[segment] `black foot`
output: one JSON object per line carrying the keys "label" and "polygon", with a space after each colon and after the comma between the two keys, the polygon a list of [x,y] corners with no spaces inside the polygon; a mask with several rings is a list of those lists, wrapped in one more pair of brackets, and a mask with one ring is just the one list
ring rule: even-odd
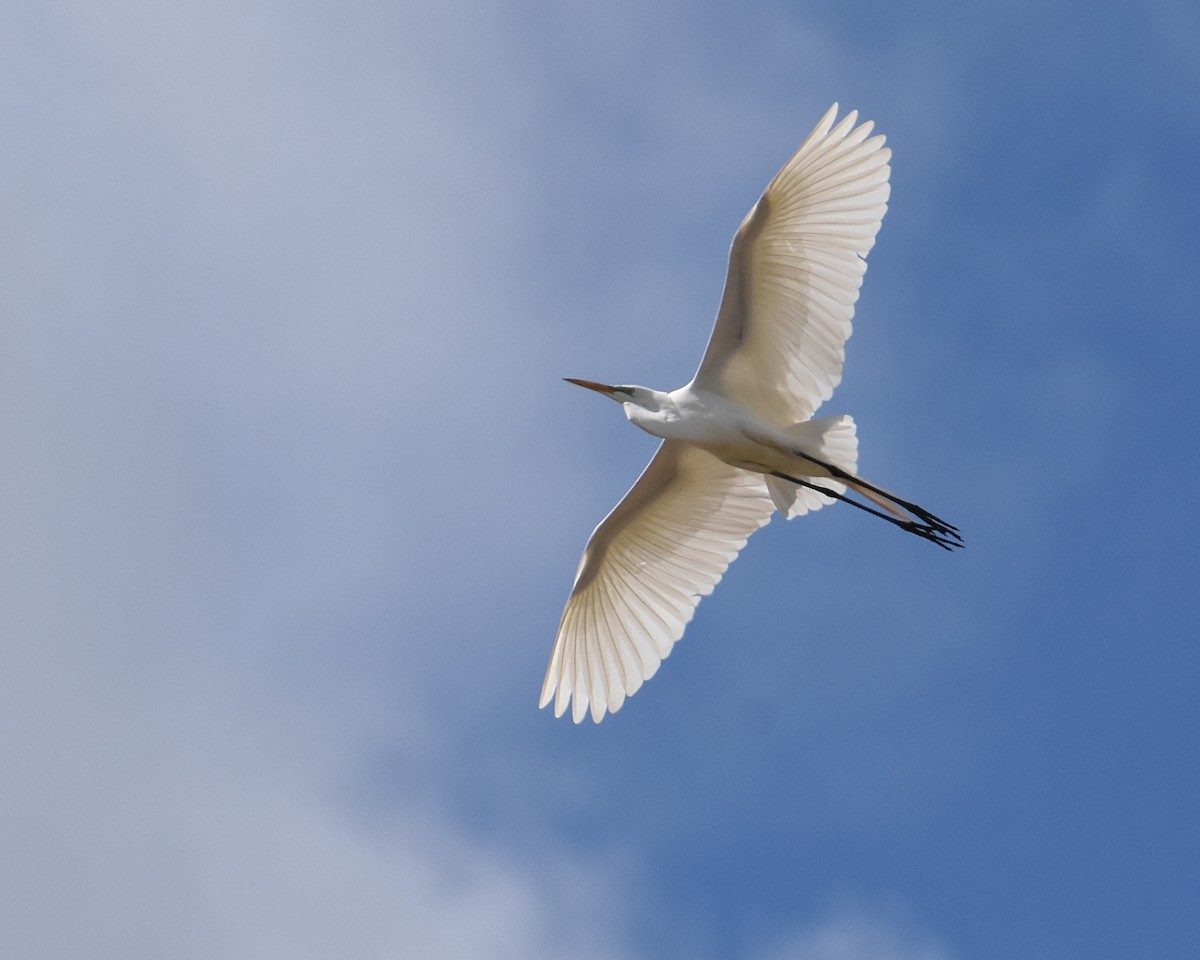
{"label": "black foot", "polygon": [[963,546],[963,539],[957,527],[952,525],[914,504],[902,503],[897,504],[922,522],[913,521],[903,526],[912,532],[938,543],[946,549],[950,549]]}
{"label": "black foot", "polygon": [[944,529],[940,526],[934,526],[914,521],[901,521],[897,525],[907,531],[930,541],[948,551],[965,546],[962,539],[956,529]]}
{"label": "black foot", "polygon": [[962,538],[957,527],[945,521],[916,504],[901,500],[888,494],[883,494],[894,503],[924,523],[917,526],[923,526],[957,542],[955,546],[962,546]]}

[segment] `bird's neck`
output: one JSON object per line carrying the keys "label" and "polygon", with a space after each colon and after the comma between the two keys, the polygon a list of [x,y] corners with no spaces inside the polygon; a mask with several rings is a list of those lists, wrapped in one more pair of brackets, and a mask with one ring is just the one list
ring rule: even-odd
{"label": "bird's neck", "polygon": [[652,402],[644,405],[628,402],[623,405],[627,418],[638,427],[656,436],[665,438],[669,435],[670,425],[680,418],[679,408],[670,394],[654,390]]}

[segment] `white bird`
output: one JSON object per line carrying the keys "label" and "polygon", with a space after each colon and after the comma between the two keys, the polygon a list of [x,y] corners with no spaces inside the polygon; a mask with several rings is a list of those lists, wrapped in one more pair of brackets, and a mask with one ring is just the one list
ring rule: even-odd
{"label": "white bird", "polygon": [[[682,635],[701,597],[710,593],[752,533],[768,522],[774,510],[790,519],[840,499],[950,550],[963,542],[956,527],[856,476],[857,434],[850,416],[810,419],[841,380],[844,350],[867,261],[888,204],[890,151],[868,121],[856,126],[856,110],[835,123],[838,107],[834,104],[747,215],[733,239],[725,288],[709,344],[692,381],[674,392],[569,379],[620,402],[630,422],[664,440],[641,477],[589,538],[561,621],[538,706],[554,702],[554,716],[562,716],[571,700],[576,724],[589,712],[597,723],[654,674]],[[848,488],[882,509],[849,498]]]}

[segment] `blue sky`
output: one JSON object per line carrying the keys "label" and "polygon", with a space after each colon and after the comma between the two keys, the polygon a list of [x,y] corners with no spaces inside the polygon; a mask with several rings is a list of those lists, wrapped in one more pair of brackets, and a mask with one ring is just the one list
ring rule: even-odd
{"label": "blue sky", "polygon": [[[1190,3],[814,4],[210,2],[0,3],[0,495],[4,527],[0,925],[14,955],[132,958],[507,957],[804,960],[1192,957],[1200,935],[1198,588],[1195,409],[1200,16]],[[567,376],[674,388],[691,377],[717,306],[731,233],[766,183],[833,100],[874,119],[894,150],[891,204],[864,284],[843,385],[822,412],[856,416],[864,474],[953,520],[969,543],[954,557],[843,508],[768,527],[755,537],[657,676],[602,726],[575,726],[534,708],[557,620],[587,533],[634,479],[654,447],[610,405],[560,382]]]}

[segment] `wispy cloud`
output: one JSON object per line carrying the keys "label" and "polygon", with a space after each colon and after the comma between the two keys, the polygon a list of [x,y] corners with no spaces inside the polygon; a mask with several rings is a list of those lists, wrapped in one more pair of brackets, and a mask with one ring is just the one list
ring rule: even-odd
{"label": "wispy cloud", "polygon": [[875,912],[870,910],[842,908],[818,922],[803,925],[777,946],[759,955],[759,960],[951,960],[952,954],[930,937],[912,929],[912,925],[893,915],[895,911]]}

